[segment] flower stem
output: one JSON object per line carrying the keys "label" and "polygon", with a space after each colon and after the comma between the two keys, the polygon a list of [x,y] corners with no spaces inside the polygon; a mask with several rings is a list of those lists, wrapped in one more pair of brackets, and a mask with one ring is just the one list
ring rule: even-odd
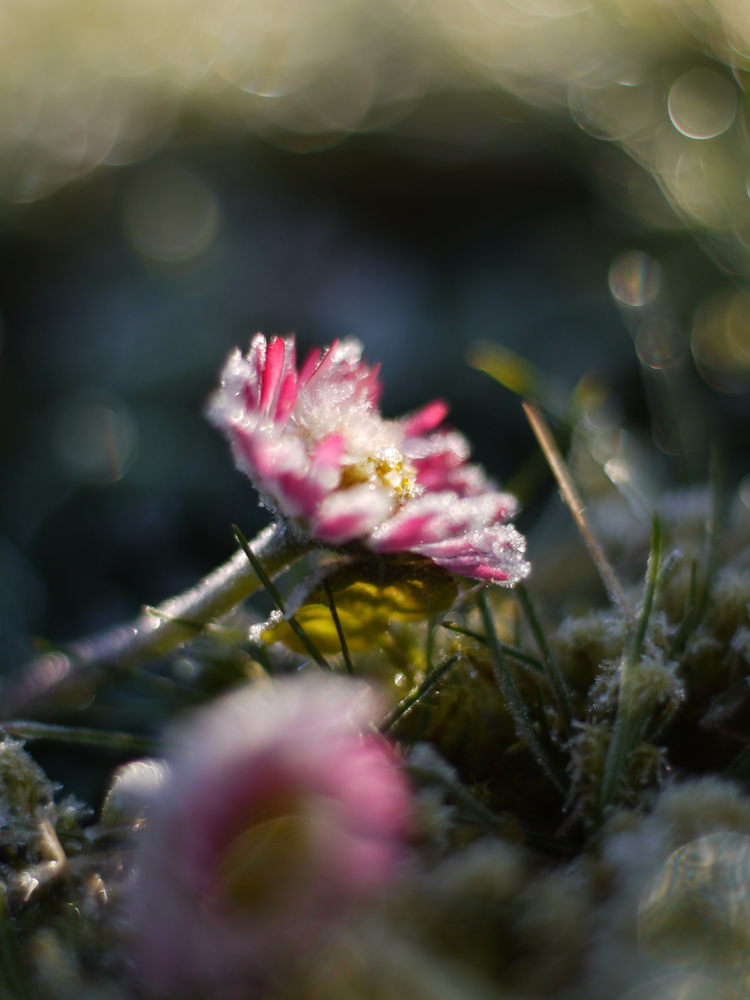
{"label": "flower stem", "polygon": [[[32,701],[51,694],[68,679],[88,677],[104,671],[125,671],[139,662],[166,654],[182,644],[196,638],[207,622],[223,617],[258,589],[262,584],[241,548],[226,562],[183,593],[167,600],[154,609],[144,609],[136,620],[95,636],[75,642],[62,650],[46,653],[31,662],[17,677],[10,680],[0,695],[0,717],[11,718]],[[293,533],[281,522],[267,526],[252,543],[253,550],[270,577],[277,575],[311,549],[314,543]]]}

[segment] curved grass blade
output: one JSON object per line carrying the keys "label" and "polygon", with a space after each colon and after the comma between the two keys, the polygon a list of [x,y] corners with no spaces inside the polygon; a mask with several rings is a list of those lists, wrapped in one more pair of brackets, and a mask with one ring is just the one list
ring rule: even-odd
{"label": "curved grass blade", "polygon": [[[522,651],[516,647],[505,643],[500,642],[500,645],[506,655],[526,665],[531,666],[543,673],[544,671],[544,664],[538,659]],[[468,629],[458,626],[451,622],[444,621],[439,623],[441,626],[454,632],[475,640],[483,644],[487,644],[487,640],[485,636]]]}
{"label": "curved grass blade", "polygon": [[460,658],[460,654],[454,654],[445,660],[426,675],[422,682],[409,692],[387,715],[379,728],[381,733],[385,733],[421,699],[428,694],[456,663]]}
{"label": "curved grass blade", "polygon": [[[279,592],[266,573],[260,561],[253,552],[241,530],[236,525],[232,525],[233,532],[238,543],[250,562],[257,576],[281,613],[286,616],[284,601]],[[287,619],[290,626],[317,664],[327,670],[331,670],[330,666],[314,644],[307,633],[292,614]]]}
{"label": "curved grass blade", "polygon": [[680,558],[680,553],[677,551],[673,551],[665,558],[664,558],[660,567],[658,578],[656,582],[654,599],[655,601]]}
{"label": "curved grass blade", "polygon": [[71,744],[81,744],[122,751],[151,753],[159,750],[163,746],[159,740],[140,735],[87,728],[23,721],[0,724],[0,734],[27,741],[48,740]]}
{"label": "curved grass blade", "polygon": [[477,600],[484,624],[488,645],[492,659],[494,675],[508,709],[513,717],[517,735],[536,758],[542,769],[559,791],[565,795],[567,780],[564,773],[552,758],[536,732],[531,718],[507,664],[505,654],[498,638],[485,588],[478,595]]}
{"label": "curved grass blade", "polygon": [[630,755],[644,735],[651,713],[651,707],[637,711],[633,702],[633,670],[640,658],[649,622],[660,569],[661,555],[661,528],[658,516],[654,514],[650,555],[648,562],[644,595],[631,639],[621,665],[620,685],[617,710],[612,737],[607,751],[597,813],[600,821],[605,812],[614,802]]}
{"label": "curved grass blade", "polygon": [[324,586],[329,602],[330,611],[336,629],[347,671],[350,675],[354,675],[354,671],[348,647],[336,606],[332,590],[328,578],[324,578]]}
{"label": "curved grass blade", "polygon": [[669,659],[673,659],[682,653],[689,637],[697,623],[697,565],[694,558],[691,563],[690,585],[683,618],[673,639],[669,651]]}
{"label": "curved grass blade", "polygon": [[520,603],[544,660],[544,669],[553,685],[559,706],[569,728],[574,718],[569,692],[563,676],[553,655],[542,626],[527,590],[523,584],[518,584],[515,589]]}

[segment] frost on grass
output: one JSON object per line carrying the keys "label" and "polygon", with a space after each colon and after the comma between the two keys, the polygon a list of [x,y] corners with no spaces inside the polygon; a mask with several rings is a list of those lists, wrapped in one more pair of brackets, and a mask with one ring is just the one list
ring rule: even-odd
{"label": "frost on grass", "polygon": [[[638,621],[571,595],[565,574],[546,595],[491,588],[479,596],[471,579],[511,583],[526,574],[522,544],[503,521],[513,506],[469,460],[466,441],[443,423],[446,407],[439,402],[396,422],[379,413],[377,376],[352,340],[315,354],[298,371],[292,341],[254,339],[248,356],[232,355],[210,413],[270,509],[326,550],[307,556],[284,591],[286,613],[244,609],[204,630],[189,649],[150,665],[150,706],[160,698],[182,722],[158,735],[153,757],[120,761],[96,818],[58,792],[19,742],[0,743],[0,814],[5,826],[0,857],[9,945],[8,996],[126,1000],[251,996],[263,1000],[498,1000],[615,1000],[662,977],[711,976],[717,990],[748,991],[744,907],[749,894],[750,683],[750,523],[741,510],[732,511],[719,534],[705,530],[715,511],[708,491],[688,491],[663,498],[661,550],[639,518],[602,508],[595,518]],[[291,612],[332,669],[324,675],[290,621]],[[677,554],[670,571],[644,577],[649,546],[661,571],[660,552]],[[711,947],[714,930],[731,946]]]}
{"label": "frost on grass", "polygon": [[16,832],[26,831],[41,807],[46,807],[52,803],[54,789],[43,771],[23,748],[23,742],[6,737],[0,744],[0,823],[3,828]]}
{"label": "frost on grass", "polygon": [[[419,615],[368,617],[366,636],[381,630],[378,650],[353,644],[353,665],[384,698],[381,714],[423,678],[429,665],[458,654],[456,665],[394,725],[386,757],[368,757],[378,715],[363,685],[339,677],[314,683],[302,653],[281,652],[276,636],[258,629],[251,646],[242,648],[242,629],[205,635],[193,648],[195,693],[240,686],[228,699],[199,710],[181,729],[169,776],[157,761],[138,760],[119,769],[98,820],[87,825],[75,803],[55,805],[54,825],[68,860],[68,874],[39,885],[27,900],[12,890],[8,895],[22,970],[42,1000],[76,996],[130,998],[159,981],[168,996],[207,999],[230,984],[262,998],[488,998],[619,997],[658,976],[685,975],[665,947],[689,912],[691,884],[683,880],[681,897],[649,904],[680,849],[704,858],[707,838],[750,837],[750,803],[741,786],[718,777],[743,747],[725,733],[743,717],[748,620],[739,549],[721,559],[704,616],[690,625],[682,651],[670,653],[683,621],[679,573],[667,578],[647,624],[642,651],[628,664],[631,705],[647,721],[625,761],[612,812],[602,824],[598,803],[618,705],[623,657],[629,655],[631,626],[611,611],[586,608],[555,623],[555,610],[538,606],[550,652],[541,651],[512,594],[490,604],[511,677],[549,754],[570,780],[563,797],[524,746],[497,685],[492,651],[482,641],[482,620],[467,589],[454,590],[452,620],[477,638],[447,630]],[[19,743],[7,743],[1,802],[20,827],[31,830],[55,789]],[[350,812],[336,790],[313,792],[313,776],[351,774],[360,793],[371,780],[370,763],[395,778],[402,804],[398,829],[372,812],[378,796]],[[742,973],[735,952],[694,946],[689,974],[710,974],[729,989]],[[359,607],[388,607],[388,598],[346,576],[333,589],[353,622]],[[569,688],[576,718],[566,726],[545,664],[553,656]],[[398,845],[398,859],[376,893],[359,881],[363,870],[385,872],[377,858],[384,842]],[[733,926],[720,892],[711,895],[711,926]],[[16,862],[16,875],[37,877],[43,853]],[[721,887],[723,872],[740,870],[729,853],[709,877]],[[85,931],[69,922],[72,901],[87,918]],[[262,647],[267,662],[254,673],[247,666]],[[267,671],[294,672],[301,665],[303,677],[272,679]],[[315,620],[330,613],[320,590]],[[654,918],[638,930],[639,908]],[[704,758],[714,776],[700,776]],[[351,855],[340,837],[358,846]]]}

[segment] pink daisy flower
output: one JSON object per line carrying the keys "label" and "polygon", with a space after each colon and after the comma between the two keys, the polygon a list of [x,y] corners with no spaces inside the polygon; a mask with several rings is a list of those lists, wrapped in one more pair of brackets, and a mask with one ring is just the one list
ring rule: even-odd
{"label": "pink daisy flower", "polygon": [[468,463],[469,444],[458,431],[441,428],[449,407],[439,399],[401,420],[385,420],[377,407],[381,389],[377,369],[362,361],[362,345],[352,337],[311,354],[297,371],[294,337],[267,339],[257,333],[245,357],[237,348],[226,361],[219,389],[210,403],[209,420],[227,435],[238,467],[250,477],[265,504],[303,533],[325,545],[340,546],[357,540],[376,554],[407,551],[424,555],[453,573],[512,586],[528,574],[524,537],[504,522],[516,511],[515,497],[500,492],[479,466]]}
{"label": "pink daisy flower", "polygon": [[149,988],[172,990],[239,984],[260,991],[290,962],[321,945],[334,932],[354,904],[382,890],[405,857],[411,794],[386,740],[366,728],[375,714],[371,692],[361,683],[328,677],[279,680],[234,693],[196,716],[183,731],[167,775],[152,803],[138,847],[137,879],[131,902],[136,971]]}

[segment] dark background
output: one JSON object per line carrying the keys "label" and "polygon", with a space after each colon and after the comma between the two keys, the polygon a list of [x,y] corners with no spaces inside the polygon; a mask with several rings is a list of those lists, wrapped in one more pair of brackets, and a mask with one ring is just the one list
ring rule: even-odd
{"label": "dark background", "polygon": [[[0,302],[3,336],[0,358],[0,669],[10,671],[30,656],[30,633],[61,642],[115,623],[187,586],[230,554],[235,520],[249,536],[266,521],[249,483],[233,469],[227,449],[201,413],[227,351],[260,329],[268,334],[296,331],[302,348],[352,334],[364,342],[368,359],[383,362],[385,414],[394,416],[440,394],[452,402],[451,420],[473,441],[476,456],[501,481],[511,476],[534,446],[516,396],[465,363],[467,348],[478,339],[501,342],[573,386],[585,372],[595,370],[613,386],[628,425],[648,436],[648,414],[632,340],[608,290],[607,273],[614,256],[633,247],[650,251],[663,266],[670,307],[686,326],[697,298],[727,281],[690,235],[675,224],[667,231],[650,228],[614,202],[600,178],[603,144],[554,119],[519,110],[512,122],[478,94],[431,99],[392,132],[354,135],[327,148],[299,153],[258,137],[186,120],[159,154],[132,167],[104,168],[36,203],[4,206],[0,240]],[[215,236],[179,260],[151,254],[139,230],[168,203],[181,226],[181,211],[213,211]],[[698,386],[695,401],[733,450],[731,475],[743,476],[747,418],[746,394],[725,397]],[[681,469],[665,456],[665,483],[680,482]]]}

